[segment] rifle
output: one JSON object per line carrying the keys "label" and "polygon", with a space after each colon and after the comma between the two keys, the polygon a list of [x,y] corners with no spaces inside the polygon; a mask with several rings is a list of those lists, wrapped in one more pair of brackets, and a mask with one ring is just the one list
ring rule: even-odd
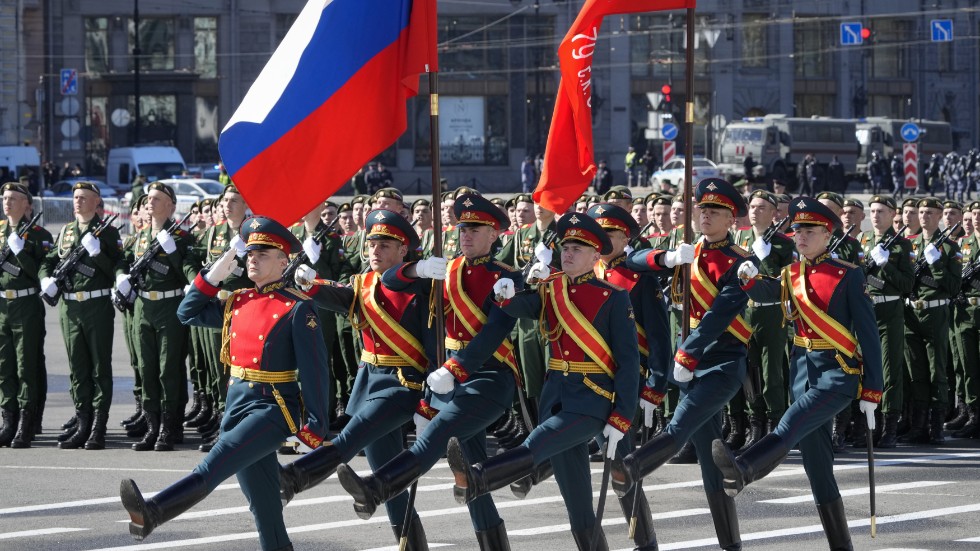
{"label": "rifle", "polygon": [[782,226],[782,225],[788,217],[783,217],[785,218],[773,222],[772,224],[761,237],[763,241],[767,244],[769,244],[774,236],[778,232],[778,228]]}
{"label": "rifle", "polygon": [[[56,290],[53,296],[42,294],[41,298],[50,306],[55,306],[63,292],[72,292],[73,286],[69,278],[77,269],[87,277],[91,277],[95,274],[93,268],[86,266],[78,266],[79,262],[88,254],[84,246],[79,244],[67,255],[59,261],[51,276],[55,280]],[[102,220],[82,235],[91,234],[96,238],[100,237],[101,233],[117,219],[119,215],[115,214]],[[87,272],[81,268],[87,268]]]}
{"label": "rifle", "polygon": [[646,224],[643,228],[641,228],[635,237],[629,241],[628,246],[635,249],[644,235],[655,222],[651,221]]}
{"label": "rifle", "polygon": [[827,253],[832,255],[846,240],[849,235],[850,231],[852,231],[855,225],[851,225],[845,229],[842,235],[839,239],[835,240],[834,243],[829,246]]}
{"label": "rifle", "polygon": [[[309,257],[304,249],[289,261],[283,273],[282,279],[289,284],[293,281],[294,275],[299,266],[305,264],[309,261]],[[333,219],[329,224],[327,224],[312,236],[312,240],[317,243],[321,244],[329,232],[333,231],[339,220],[339,216]]]}
{"label": "rifle", "polygon": [[[129,267],[129,272],[132,288],[126,296],[119,292],[118,288],[113,290],[111,298],[112,303],[119,311],[124,313],[132,309],[138,289],[146,284],[145,279],[147,272],[153,267],[154,259],[162,247],[156,238],[145,252]],[[190,215],[188,212],[180,221],[175,222],[164,228],[167,233],[171,235],[184,224]]]}
{"label": "rifle", "polygon": [[[915,289],[915,284],[923,277],[922,272],[928,264],[925,257],[923,249],[922,254],[916,261],[913,272],[914,279],[912,296],[913,300],[918,298],[918,294]],[[934,244],[936,248],[941,250],[942,246],[959,227],[961,223],[957,223],[940,233],[939,237]],[[936,287],[934,279],[932,284],[924,282],[931,287]]]}
{"label": "rifle", "polygon": [[[557,240],[558,235],[556,231],[549,228],[547,231],[547,238],[542,241],[549,250],[554,245]],[[529,260],[522,270],[522,279],[526,281],[531,269],[536,262]]]}
{"label": "rifle", "polygon": [[[891,236],[883,236],[876,244],[875,248],[880,245],[885,251],[889,250],[896,240],[907,230],[908,226],[906,223],[897,232]],[[872,274],[878,267],[875,263],[868,264],[866,260],[865,271],[866,276]]]}
{"label": "rifle", "polygon": [[958,304],[966,304],[968,301],[965,293],[972,290],[980,290],[980,281],[975,280],[980,270],[980,256],[965,268],[962,273],[961,284],[960,290],[954,300]]}
{"label": "rifle", "polygon": [[[10,258],[13,254],[8,244],[5,242],[2,249],[0,249],[0,269],[10,274],[15,277],[19,276],[22,268],[10,262]],[[22,231],[17,233],[21,239],[26,239],[29,231],[41,217],[42,213],[38,212],[24,227]]]}

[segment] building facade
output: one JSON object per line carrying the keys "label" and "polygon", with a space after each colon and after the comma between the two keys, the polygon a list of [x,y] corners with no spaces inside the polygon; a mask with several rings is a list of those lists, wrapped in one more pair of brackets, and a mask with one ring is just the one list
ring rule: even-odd
{"label": "building facade", "polygon": [[[647,129],[669,111],[680,121],[687,96],[694,94],[695,152],[711,157],[715,139],[728,120],[773,113],[843,117],[879,116],[947,120],[953,125],[960,150],[975,146],[978,134],[978,20],[971,0],[816,1],[760,0],[703,0],[697,9],[694,91],[685,90],[684,12],[666,12],[607,17],[601,30],[593,70],[594,150],[615,169],[621,169],[626,148],[660,150],[656,129]],[[0,58],[0,128],[4,143],[30,141],[39,145],[46,160],[79,162],[93,175],[103,170],[107,149],[136,143],[171,142],[180,149],[188,163],[206,164],[218,161],[217,136],[304,5],[305,0],[13,0],[0,7],[0,46],[23,53]],[[439,2],[441,170],[453,187],[466,184],[489,191],[519,190],[521,161],[544,150],[558,83],[557,45],[575,17],[582,1],[504,0],[488,2]],[[397,185],[410,193],[429,189],[430,159],[428,101],[420,98],[412,101],[408,131],[381,157],[393,170]],[[862,45],[840,45],[840,24],[861,21],[872,33]],[[930,42],[931,20],[953,20],[954,40],[941,43]],[[77,70],[77,93],[62,94],[61,69]],[[669,104],[660,92],[665,83],[672,85]],[[138,49],[139,81],[134,77]]]}

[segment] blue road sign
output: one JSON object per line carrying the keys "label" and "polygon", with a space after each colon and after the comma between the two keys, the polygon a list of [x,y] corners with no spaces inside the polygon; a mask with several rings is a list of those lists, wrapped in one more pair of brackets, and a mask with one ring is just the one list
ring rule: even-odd
{"label": "blue road sign", "polygon": [[671,123],[667,123],[663,125],[661,132],[662,135],[665,140],[673,140],[677,137],[678,133],[678,128],[675,124]]}
{"label": "blue road sign", "polygon": [[953,40],[953,25],[952,20],[948,19],[942,20],[931,20],[930,29],[931,27],[931,41],[936,42],[949,42]]}
{"label": "blue road sign", "polygon": [[77,70],[66,68],[60,70],[61,86],[61,95],[77,95],[78,85]]}
{"label": "blue road sign", "polygon": [[919,138],[921,131],[919,126],[914,123],[910,122],[905,124],[900,128],[900,133],[903,138],[906,142],[915,142]]}
{"label": "blue road sign", "polygon": [[861,33],[863,26],[861,22],[840,23],[840,44],[845,46],[852,45],[860,45],[864,42]]}

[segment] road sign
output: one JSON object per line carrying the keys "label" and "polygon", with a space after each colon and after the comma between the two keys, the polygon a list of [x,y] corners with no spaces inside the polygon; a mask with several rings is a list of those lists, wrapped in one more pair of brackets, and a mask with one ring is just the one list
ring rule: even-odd
{"label": "road sign", "polygon": [[905,124],[900,128],[900,133],[903,138],[906,142],[915,142],[919,137],[921,133],[920,127],[914,123],[910,122]]}
{"label": "road sign", "polygon": [[864,42],[861,33],[863,25],[859,22],[840,23],[840,44],[845,46],[856,45],[860,45]]}
{"label": "road sign", "polygon": [[954,34],[952,20],[948,19],[940,20],[936,19],[931,21],[930,27],[931,29],[931,42],[952,42]]}
{"label": "road sign", "polygon": [[61,95],[77,95],[78,83],[77,70],[75,69],[65,68],[60,70],[61,86]]}
{"label": "road sign", "polygon": [[916,143],[903,143],[904,172],[905,176],[905,189],[918,189],[918,147]]}
{"label": "road sign", "polygon": [[662,164],[664,165],[674,158],[676,154],[676,142],[670,140],[666,140],[663,142],[662,159]]}
{"label": "road sign", "polygon": [[673,140],[677,137],[678,133],[678,127],[673,123],[665,123],[662,127],[661,131],[662,135],[665,140]]}

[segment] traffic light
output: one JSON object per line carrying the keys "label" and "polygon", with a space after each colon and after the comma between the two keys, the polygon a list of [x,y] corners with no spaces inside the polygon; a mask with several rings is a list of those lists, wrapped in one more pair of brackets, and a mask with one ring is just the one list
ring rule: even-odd
{"label": "traffic light", "polygon": [[664,97],[664,101],[669,104],[671,102],[670,93],[671,95],[672,88],[670,84],[664,84],[661,89],[661,91]]}

